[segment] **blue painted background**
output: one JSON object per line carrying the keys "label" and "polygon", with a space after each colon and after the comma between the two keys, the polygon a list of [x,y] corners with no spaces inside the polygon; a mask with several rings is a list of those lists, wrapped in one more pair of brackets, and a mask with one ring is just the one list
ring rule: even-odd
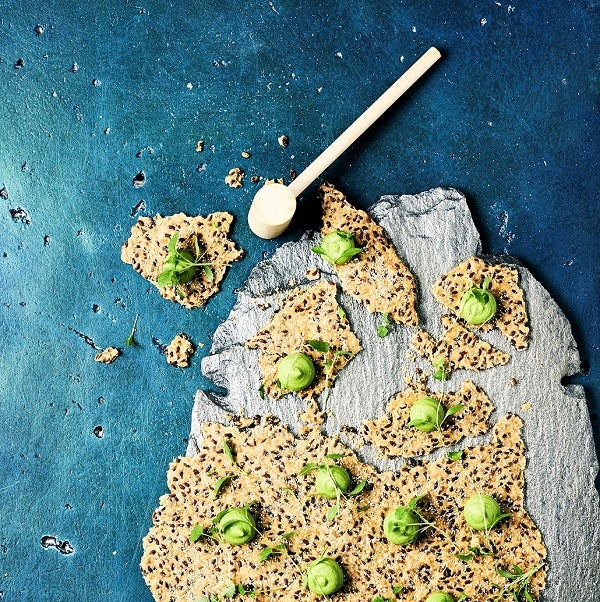
{"label": "blue painted background", "polygon": [[[150,600],[137,566],[152,511],[166,488],[165,473],[172,458],[185,451],[195,390],[209,386],[200,373],[200,360],[210,347],[211,333],[227,316],[235,300],[234,292],[260,258],[319,223],[319,210],[309,188],[290,231],[278,241],[265,242],[251,235],[244,219],[256,186],[249,176],[284,177],[306,165],[432,44],[443,50],[443,61],[325,174],[362,208],[388,193],[413,193],[440,185],[457,187],[466,193],[487,252],[514,254],[542,282],[570,318],[584,363],[584,373],[571,380],[585,385],[596,437],[600,441],[598,220],[599,198],[599,4],[595,0],[547,1],[310,1],[277,0],[160,2],[156,0],[98,2],[0,0],[0,190],[0,293],[0,599],[5,600]],[[189,311],[167,301],[120,259],[120,248],[139,214],[207,213],[226,208],[238,217],[232,235],[248,255],[230,269],[221,293],[203,309]],[[181,330],[201,347],[187,371],[168,366],[159,349]],[[120,346],[124,354],[109,367],[95,362],[91,343]],[[235,191],[223,183],[227,171],[241,165],[247,174],[244,188]],[[39,543],[46,534],[71,543],[75,553],[64,555]],[[125,348],[124,341],[138,313],[137,348]],[[147,178],[144,188],[133,188],[132,178],[143,169]],[[279,135],[290,136],[287,149],[277,143]],[[194,151],[198,140],[206,141],[203,153]],[[134,214],[141,199],[146,208]]]}

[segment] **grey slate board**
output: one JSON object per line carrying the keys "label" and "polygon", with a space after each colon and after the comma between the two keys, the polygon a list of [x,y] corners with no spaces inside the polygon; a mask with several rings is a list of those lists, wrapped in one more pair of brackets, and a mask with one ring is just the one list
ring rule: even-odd
{"label": "grey slate board", "polygon": [[[446,387],[454,390],[467,377],[483,388],[497,408],[491,421],[508,412],[518,413],[524,421],[523,435],[527,450],[526,487],[526,508],[541,531],[548,550],[549,575],[543,601],[582,600],[600,602],[600,505],[594,481],[598,466],[583,387],[561,385],[561,378],[579,372],[580,359],[569,323],[552,298],[525,267],[518,266],[529,312],[532,342],[526,351],[516,352],[496,330],[482,337],[513,356],[509,364],[481,372],[455,371]],[[204,375],[227,392],[225,396],[198,390],[194,405],[188,455],[197,453],[202,421],[223,420],[225,412],[244,410],[247,415],[275,414],[294,429],[305,402],[291,394],[278,401],[259,398],[260,377],[257,364],[258,351],[244,349],[244,342],[268,321],[291,286],[306,284],[306,271],[315,266],[321,269],[322,277],[337,280],[326,264],[310,250],[318,238],[314,233],[306,233],[301,240],[281,246],[272,257],[259,263],[249,276],[228,319],[216,330],[210,355],[202,361]],[[482,252],[480,239],[463,194],[454,189],[438,188],[416,195],[384,196],[368,212],[382,225],[417,279],[420,325],[433,334],[439,334],[442,310],[429,291],[436,278],[464,259]],[[365,419],[381,415],[390,396],[404,388],[403,375],[424,363],[409,361],[407,355],[413,330],[395,325],[390,335],[381,340],[375,332],[381,317],[370,313],[340,290],[338,298],[364,348],[339,375],[325,405],[330,412],[324,428],[330,434],[338,433],[342,424],[359,428]],[[359,449],[359,456],[381,468],[395,468],[401,461],[385,461],[369,447]],[[490,433],[482,437],[463,440],[457,448],[489,441]],[[505,257],[484,257],[491,262],[516,263],[513,259]],[[531,403],[531,410],[521,411],[525,402]],[[517,386],[508,385],[512,377],[518,380]],[[438,458],[447,448],[430,455]]]}

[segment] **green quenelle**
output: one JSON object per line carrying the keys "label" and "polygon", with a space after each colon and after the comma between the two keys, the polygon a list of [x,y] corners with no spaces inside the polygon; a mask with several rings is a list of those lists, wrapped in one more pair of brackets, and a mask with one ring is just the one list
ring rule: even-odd
{"label": "green quenelle", "polygon": [[311,358],[306,354],[299,352],[292,352],[279,361],[277,374],[279,383],[281,387],[290,391],[299,391],[307,388],[313,382],[315,375],[315,367]]}
{"label": "green quenelle", "polygon": [[410,410],[410,420],[408,425],[424,432],[430,432],[439,429],[444,419],[445,411],[439,401],[431,397],[422,397],[413,404]]}
{"label": "green quenelle", "polygon": [[239,508],[235,507],[228,509],[221,514],[218,523],[218,529],[224,540],[233,545],[242,545],[251,541],[256,536],[256,523],[254,518],[247,508]]}
{"label": "green quenelle", "polygon": [[330,466],[320,466],[316,475],[315,482],[315,493],[320,496],[331,499],[336,499],[338,495],[346,493],[350,485],[351,478],[347,470],[341,466],[334,465]]}
{"label": "green quenelle", "polygon": [[499,506],[495,499],[490,495],[477,493],[473,495],[467,500],[463,509],[463,515],[468,525],[475,530],[486,531],[492,528],[503,518],[510,516],[509,513],[502,514]]}
{"label": "green quenelle", "polygon": [[455,602],[453,596],[444,592],[434,592],[428,596],[425,602]]}
{"label": "green quenelle", "polygon": [[323,557],[309,564],[306,571],[305,578],[306,585],[311,593],[327,596],[332,594],[340,590],[344,582],[344,575],[341,567],[334,559],[327,557]]}
{"label": "green quenelle", "polygon": [[313,247],[312,251],[322,256],[322,257],[331,264],[338,265],[346,263],[353,257],[361,252],[362,248],[355,246],[354,242],[353,233],[342,231],[333,231],[322,238],[321,246]]}
{"label": "green quenelle", "polygon": [[493,295],[489,290],[490,279],[486,277],[481,287],[472,286],[462,297],[460,305],[460,316],[469,323],[475,325],[481,325],[490,320],[496,314],[497,308],[496,300]]}
{"label": "green quenelle", "polygon": [[383,528],[385,537],[392,543],[398,545],[405,545],[412,544],[417,538],[421,529],[421,519],[415,512],[407,507],[399,506],[387,514],[384,519]]}

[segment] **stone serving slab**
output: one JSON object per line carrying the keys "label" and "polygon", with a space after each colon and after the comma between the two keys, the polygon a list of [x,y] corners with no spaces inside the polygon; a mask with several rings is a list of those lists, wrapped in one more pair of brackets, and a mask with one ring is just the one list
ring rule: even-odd
{"label": "stone serving slab", "polygon": [[[508,364],[481,372],[455,371],[445,388],[455,390],[466,377],[482,387],[497,408],[491,422],[509,411],[520,415],[524,423],[523,435],[527,450],[526,485],[526,507],[542,534],[548,550],[548,582],[542,598],[545,602],[572,600],[600,601],[600,505],[594,481],[598,466],[584,391],[577,385],[562,386],[562,378],[579,372],[580,358],[568,321],[553,299],[525,267],[517,265],[529,312],[532,343],[526,351],[515,351],[496,330],[482,336],[486,341],[513,356]],[[198,390],[194,404],[188,454],[195,454],[199,447],[201,422],[223,420],[226,413],[244,411],[247,416],[273,414],[295,429],[298,415],[306,403],[293,394],[276,401],[261,398],[257,351],[245,349],[244,344],[260,327],[267,323],[291,287],[310,283],[306,275],[311,268],[318,267],[323,278],[338,281],[327,265],[311,251],[319,236],[308,232],[298,241],[282,245],[271,258],[258,263],[239,292],[237,301],[227,320],[215,331],[211,353],[201,362],[204,375],[227,393],[223,395]],[[367,211],[380,223],[417,279],[420,326],[436,336],[441,333],[440,317],[443,312],[429,290],[437,277],[471,255],[482,255],[481,242],[463,193],[455,189],[437,188],[415,195],[384,196]],[[383,415],[388,398],[404,387],[403,376],[427,365],[408,354],[413,329],[396,325],[385,339],[376,335],[381,316],[369,314],[364,307],[339,290],[338,298],[364,348],[338,376],[325,404],[328,411],[325,429],[328,434],[338,434],[342,425],[360,429],[363,420]],[[357,450],[361,458],[384,469],[397,467],[403,460],[386,461],[367,445]],[[466,439],[452,449],[488,442],[491,432],[481,437]],[[487,261],[517,264],[513,257],[484,257]],[[356,436],[340,433],[341,438],[351,446]],[[434,458],[448,451],[448,447],[429,456]]]}

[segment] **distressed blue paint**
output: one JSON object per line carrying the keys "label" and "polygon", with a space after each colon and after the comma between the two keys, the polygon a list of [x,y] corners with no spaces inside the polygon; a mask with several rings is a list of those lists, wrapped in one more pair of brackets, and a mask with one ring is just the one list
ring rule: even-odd
{"label": "distressed blue paint", "polygon": [[[165,489],[164,474],[172,457],[184,452],[194,391],[207,385],[200,372],[200,358],[209,349],[211,333],[228,314],[237,288],[263,254],[318,223],[318,210],[308,190],[292,229],[279,241],[265,242],[252,237],[243,219],[255,188],[248,180],[241,191],[224,186],[223,177],[236,164],[263,176],[280,177],[301,169],[431,44],[443,49],[444,61],[326,174],[363,208],[383,194],[420,191],[440,184],[466,191],[487,251],[513,254],[529,267],[567,313],[590,373],[577,379],[586,386],[595,430],[599,437],[598,239],[599,150],[598,5],[594,2],[473,2],[450,0],[389,2],[260,0],[211,2],[46,2],[43,7],[16,0],[3,0],[0,10],[0,188],[5,186],[10,198],[0,200],[0,327],[3,334],[0,380],[0,591],[6,600],[150,600],[137,567],[151,512]],[[248,257],[232,267],[221,292],[205,309],[189,311],[165,301],[119,258],[119,250],[135,220],[130,211],[143,198],[147,208],[140,214],[201,213],[227,208],[239,218],[232,233]],[[165,343],[180,330],[202,345],[188,371],[168,367],[152,339]],[[72,330],[86,334],[99,346],[122,345],[138,312],[140,348],[129,349],[110,367],[93,362],[94,350]],[[76,552],[66,557],[39,544],[44,534],[70,541]],[[8,210],[23,207],[30,217],[30,225],[13,220]],[[130,182],[141,169],[148,176],[145,188],[135,189]],[[276,144],[281,133],[291,138],[287,150]],[[194,151],[198,139],[206,141],[202,154]],[[92,431],[100,424],[105,432],[101,440]],[[245,148],[253,154],[248,161],[239,156]]]}

